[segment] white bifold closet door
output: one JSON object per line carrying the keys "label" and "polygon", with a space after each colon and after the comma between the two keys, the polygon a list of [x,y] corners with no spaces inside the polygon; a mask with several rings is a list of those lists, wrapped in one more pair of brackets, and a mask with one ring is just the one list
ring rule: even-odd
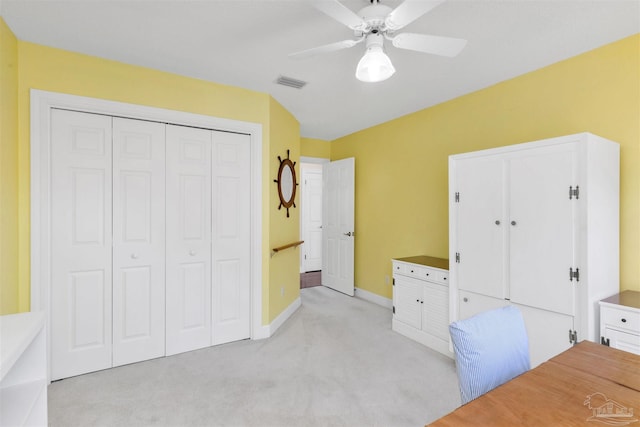
{"label": "white bifold closet door", "polygon": [[51,135],[51,239],[52,243],[50,304],[51,316],[51,370],[52,380],[112,367],[112,140],[112,117],[53,109]]}
{"label": "white bifold closet door", "polygon": [[167,125],[167,295],[166,307],[167,333],[166,354],[169,355],[250,337],[250,139],[249,135]]}
{"label": "white bifold closet door", "polygon": [[249,135],[201,129],[73,111],[53,110],[51,134],[51,246],[51,358],[52,380],[250,337],[250,186],[251,164]]}
{"label": "white bifold closet door", "polygon": [[166,321],[167,331],[166,354],[171,355],[182,352],[209,346],[211,342],[211,149],[212,131],[208,130],[169,125],[167,129],[167,174],[166,181],[167,199],[170,203],[167,208],[167,292]]}
{"label": "white bifold closet door", "polygon": [[214,201],[212,213],[212,302],[212,345],[250,338],[251,303],[250,290],[250,214],[251,210],[250,197],[250,177],[251,173],[250,154],[250,135],[214,131],[212,138],[212,168],[213,172],[212,195]]}
{"label": "white bifold closet door", "polygon": [[165,124],[155,122],[117,118],[113,118],[113,367],[163,356],[165,352]]}

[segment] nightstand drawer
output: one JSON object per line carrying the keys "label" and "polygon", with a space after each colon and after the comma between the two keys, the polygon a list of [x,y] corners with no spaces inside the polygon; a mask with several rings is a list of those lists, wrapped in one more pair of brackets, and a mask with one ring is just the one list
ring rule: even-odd
{"label": "nightstand drawer", "polygon": [[621,329],[629,330],[637,333],[640,332],[640,313],[606,306],[602,305],[601,308],[601,320],[603,324]]}

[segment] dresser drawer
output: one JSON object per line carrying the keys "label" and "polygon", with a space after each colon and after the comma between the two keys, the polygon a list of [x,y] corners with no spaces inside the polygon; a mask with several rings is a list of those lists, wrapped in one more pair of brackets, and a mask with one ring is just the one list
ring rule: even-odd
{"label": "dresser drawer", "polygon": [[601,308],[601,322],[605,325],[611,326],[616,328],[629,330],[638,333],[640,332],[640,312],[634,312],[602,305]]}
{"label": "dresser drawer", "polygon": [[438,271],[437,274],[437,279],[436,281],[442,284],[447,285],[448,285],[449,277],[449,273],[444,271]]}
{"label": "dresser drawer", "polygon": [[407,266],[406,264],[398,262],[393,262],[393,274],[401,274],[405,275],[406,274]]}

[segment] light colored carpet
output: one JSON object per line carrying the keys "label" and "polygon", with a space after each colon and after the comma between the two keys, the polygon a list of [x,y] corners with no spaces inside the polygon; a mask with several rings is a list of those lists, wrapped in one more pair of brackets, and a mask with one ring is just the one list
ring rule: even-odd
{"label": "light colored carpet", "polygon": [[442,416],[459,406],[460,402],[455,366],[452,360],[391,331],[391,314],[389,310],[358,298],[352,298],[321,286],[301,290],[302,307],[269,339],[257,341],[242,341],[88,374],[53,383],[48,387],[50,426],[384,426],[421,426]]}

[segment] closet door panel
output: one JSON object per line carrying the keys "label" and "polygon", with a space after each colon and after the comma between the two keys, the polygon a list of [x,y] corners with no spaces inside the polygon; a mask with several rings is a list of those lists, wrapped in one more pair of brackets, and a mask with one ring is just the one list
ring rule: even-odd
{"label": "closet door panel", "polygon": [[52,157],[51,192],[52,226],[51,233],[51,374],[53,380],[111,367],[112,333],[111,244],[111,117],[70,111],[52,110],[51,147]]}
{"label": "closet door panel", "polygon": [[165,268],[164,264],[165,232],[165,125],[160,123],[118,118],[113,118],[113,125],[113,340],[113,365],[117,366],[158,357],[165,355]]}
{"label": "closet door panel", "polygon": [[205,347],[211,345],[211,131],[172,125],[167,127],[167,250],[166,258],[167,272],[167,334],[166,351],[168,355]]}
{"label": "closet door panel", "polygon": [[249,338],[250,334],[250,225],[250,175],[251,171],[250,156],[250,136],[246,135],[213,131],[213,179],[212,194],[213,200],[212,233],[213,243],[212,286],[212,314],[213,318],[212,343],[219,344]]}

